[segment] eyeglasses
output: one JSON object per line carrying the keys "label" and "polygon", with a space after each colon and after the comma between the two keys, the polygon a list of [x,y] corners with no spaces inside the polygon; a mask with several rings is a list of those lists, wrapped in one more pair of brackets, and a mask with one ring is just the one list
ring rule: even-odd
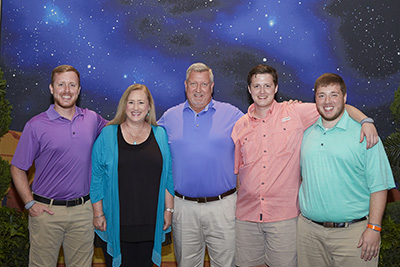
{"label": "eyeglasses", "polygon": [[[191,88],[197,88],[199,84],[196,82],[188,82],[188,86]],[[200,87],[204,89],[205,87],[206,89],[209,84],[209,83],[202,82],[201,84],[200,82]]]}

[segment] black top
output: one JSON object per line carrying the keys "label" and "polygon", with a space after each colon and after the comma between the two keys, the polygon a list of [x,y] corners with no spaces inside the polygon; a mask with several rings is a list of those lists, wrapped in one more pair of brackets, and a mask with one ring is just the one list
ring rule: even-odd
{"label": "black top", "polygon": [[120,240],[126,242],[130,242],[153,241],[155,229],[157,208],[159,191],[162,168],[162,155],[154,135],[153,130],[150,131],[150,135],[143,143],[136,145],[132,145],[126,142],[122,135],[121,128],[119,125],[118,130],[118,149],[119,153],[118,164],[118,178],[119,190],[120,212]]}

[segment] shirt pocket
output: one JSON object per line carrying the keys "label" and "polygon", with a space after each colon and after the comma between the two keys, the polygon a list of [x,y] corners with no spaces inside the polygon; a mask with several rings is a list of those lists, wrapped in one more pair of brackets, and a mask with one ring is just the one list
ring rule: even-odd
{"label": "shirt pocket", "polygon": [[304,131],[300,124],[292,120],[290,120],[281,123],[272,133],[272,140],[273,144],[276,148],[276,157],[286,156],[291,155],[296,152],[300,148],[303,135]]}
{"label": "shirt pocket", "polygon": [[259,153],[259,149],[260,145],[257,145],[257,144],[253,138],[249,137],[243,137],[239,140],[240,144],[240,151],[243,163],[243,165],[247,165],[253,163],[257,158]]}

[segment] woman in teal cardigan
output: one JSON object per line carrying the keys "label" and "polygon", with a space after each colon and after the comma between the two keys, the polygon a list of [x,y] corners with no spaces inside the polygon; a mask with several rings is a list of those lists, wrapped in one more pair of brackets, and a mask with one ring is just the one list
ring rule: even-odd
{"label": "woman in teal cardigan", "polygon": [[92,174],[90,192],[94,215],[93,223],[95,227],[96,234],[104,241],[102,244],[107,266],[152,266],[152,262],[159,266],[161,265],[161,246],[166,233],[170,232],[173,209],[173,184],[170,153],[167,134],[163,128],[156,125],[155,106],[150,92],[146,86],[138,84],[133,84],[126,90],[120,100],[116,116],[102,131],[94,145],[92,156]]}

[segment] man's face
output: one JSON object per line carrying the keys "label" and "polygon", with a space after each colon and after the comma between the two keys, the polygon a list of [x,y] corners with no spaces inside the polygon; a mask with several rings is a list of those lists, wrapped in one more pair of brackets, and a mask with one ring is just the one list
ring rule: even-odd
{"label": "man's face", "polygon": [[208,71],[199,72],[193,71],[189,75],[187,80],[185,82],[185,90],[188,101],[191,108],[198,113],[204,109],[210,102],[212,97],[214,82],[211,82]]}
{"label": "man's face", "polygon": [[69,72],[57,73],[54,76],[54,83],[49,86],[52,95],[54,99],[55,109],[68,109],[74,107],[80,92],[80,89],[78,77],[76,73],[71,71],[67,71]]}
{"label": "man's face", "polygon": [[[333,127],[339,121],[341,117],[344,112],[346,100],[347,98],[347,94],[343,95],[339,85],[337,84],[333,84],[317,88],[316,93],[315,99],[317,108],[323,120],[325,126]],[[326,122],[330,125],[325,125]]]}
{"label": "man's face", "polygon": [[251,94],[256,109],[258,108],[269,109],[274,101],[274,97],[278,89],[278,86],[274,84],[273,77],[271,74],[266,73],[264,74],[257,74],[252,77],[250,86],[248,86],[249,93]]}

